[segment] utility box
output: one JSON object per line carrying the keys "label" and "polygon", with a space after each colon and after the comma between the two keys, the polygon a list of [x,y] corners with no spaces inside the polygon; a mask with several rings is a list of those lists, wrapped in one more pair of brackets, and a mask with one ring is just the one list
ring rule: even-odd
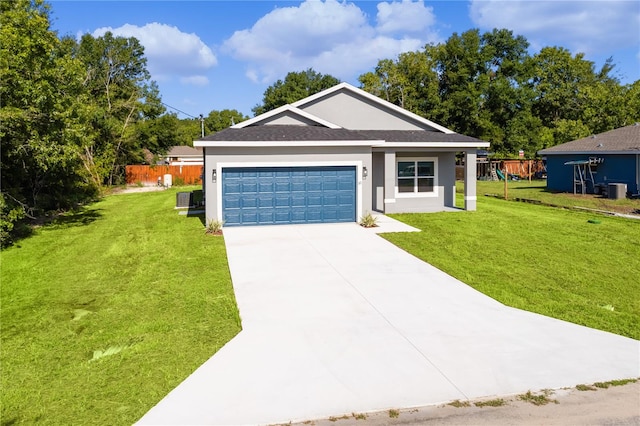
{"label": "utility box", "polygon": [[189,208],[192,204],[192,193],[190,192],[178,192],[176,195],[176,208]]}
{"label": "utility box", "polygon": [[164,177],[164,185],[166,188],[170,188],[172,185],[172,175],[170,174],[165,174]]}
{"label": "utility box", "polygon": [[191,202],[192,200],[192,206],[199,206],[203,205],[203,191],[201,190],[193,190],[192,193]]}
{"label": "utility box", "polygon": [[611,199],[622,199],[626,198],[627,186],[626,184],[622,183],[609,183],[608,186],[608,198]]}

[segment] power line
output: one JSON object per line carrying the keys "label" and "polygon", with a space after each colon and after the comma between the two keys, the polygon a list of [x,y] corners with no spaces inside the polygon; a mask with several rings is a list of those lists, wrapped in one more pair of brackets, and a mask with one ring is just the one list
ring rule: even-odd
{"label": "power line", "polygon": [[197,117],[180,110],[180,109],[174,107],[167,104],[163,102],[161,102],[161,104],[167,107],[183,114],[187,116],[195,119],[199,119],[201,117]]}

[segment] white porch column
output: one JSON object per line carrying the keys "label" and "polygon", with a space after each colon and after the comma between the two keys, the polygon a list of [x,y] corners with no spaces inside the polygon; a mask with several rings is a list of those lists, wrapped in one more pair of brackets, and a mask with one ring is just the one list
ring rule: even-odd
{"label": "white porch column", "polygon": [[385,151],[384,154],[384,213],[393,213],[395,209],[394,209],[396,200],[395,199],[396,163],[396,158],[395,151]]}
{"label": "white porch column", "polygon": [[464,181],[464,206],[465,210],[474,211],[476,210],[476,202],[477,198],[476,193],[477,167],[476,150],[471,151],[466,151],[465,154]]}

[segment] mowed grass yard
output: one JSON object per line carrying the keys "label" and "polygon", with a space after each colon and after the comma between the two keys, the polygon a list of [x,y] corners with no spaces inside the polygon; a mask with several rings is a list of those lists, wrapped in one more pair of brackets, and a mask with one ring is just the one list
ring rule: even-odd
{"label": "mowed grass yard", "polygon": [[174,209],[177,189],[152,193],[112,195],[78,213],[64,217],[56,224],[40,228],[35,235],[1,252],[1,314],[2,424],[103,425],[131,425],[235,335],[240,331],[240,322],[230,278],[223,238],[206,235],[200,218],[179,216]]}
{"label": "mowed grass yard", "polygon": [[[200,218],[179,216],[174,209],[176,193],[190,187],[160,192],[114,195],[52,225],[39,229],[35,235],[0,253],[1,269],[1,314],[2,424],[132,424],[241,330],[222,237],[206,236]],[[477,212],[395,215],[399,219],[424,230],[419,233],[386,234],[387,239],[506,304],[639,339],[640,335],[640,221],[513,202],[479,196]],[[587,222],[596,218],[600,224]]]}
{"label": "mowed grass yard", "polygon": [[[478,210],[473,212],[422,214],[398,214],[393,217],[422,230],[418,233],[382,234],[391,242],[484,293],[507,305],[622,335],[640,340],[640,224],[640,220],[524,203],[483,196],[482,190],[496,188],[479,183]],[[573,194],[551,194],[526,183],[520,191],[530,198],[540,197],[552,203],[570,206],[576,204]],[[628,209],[640,209],[640,200],[619,200]],[[583,205],[593,206],[586,196],[581,199]]]}

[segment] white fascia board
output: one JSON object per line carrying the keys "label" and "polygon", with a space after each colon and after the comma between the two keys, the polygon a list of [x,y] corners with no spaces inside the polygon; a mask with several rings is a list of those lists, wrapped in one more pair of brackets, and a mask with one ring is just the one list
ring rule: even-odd
{"label": "white fascia board", "polygon": [[372,148],[465,148],[463,149],[472,148],[487,148],[490,146],[489,142],[408,142],[387,142],[380,144],[374,144]]}
{"label": "white fascia board", "polygon": [[384,141],[359,140],[355,141],[342,140],[338,141],[194,141],[194,146],[219,148],[238,147],[293,147],[340,146],[370,146],[380,143]]}
{"label": "white fascia board", "polygon": [[425,118],[411,112],[392,103],[380,98],[361,89],[355,87],[345,82],[344,82],[291,104],[295,107],[299,107],[342,89],[348,90],[405,116],[433,128],[447,134],[451,134],[455,132],[445,127],[435,123]]}
{"label": "white fascia board", "polygon": [[300,116],[323,126],[333,129],[339,129],[340,127],[319,117],[315,116],[292,105],[287,104],[264,113],[230,127],[233,129],[240,129],[254,124],[279,114],[287,111]]}

